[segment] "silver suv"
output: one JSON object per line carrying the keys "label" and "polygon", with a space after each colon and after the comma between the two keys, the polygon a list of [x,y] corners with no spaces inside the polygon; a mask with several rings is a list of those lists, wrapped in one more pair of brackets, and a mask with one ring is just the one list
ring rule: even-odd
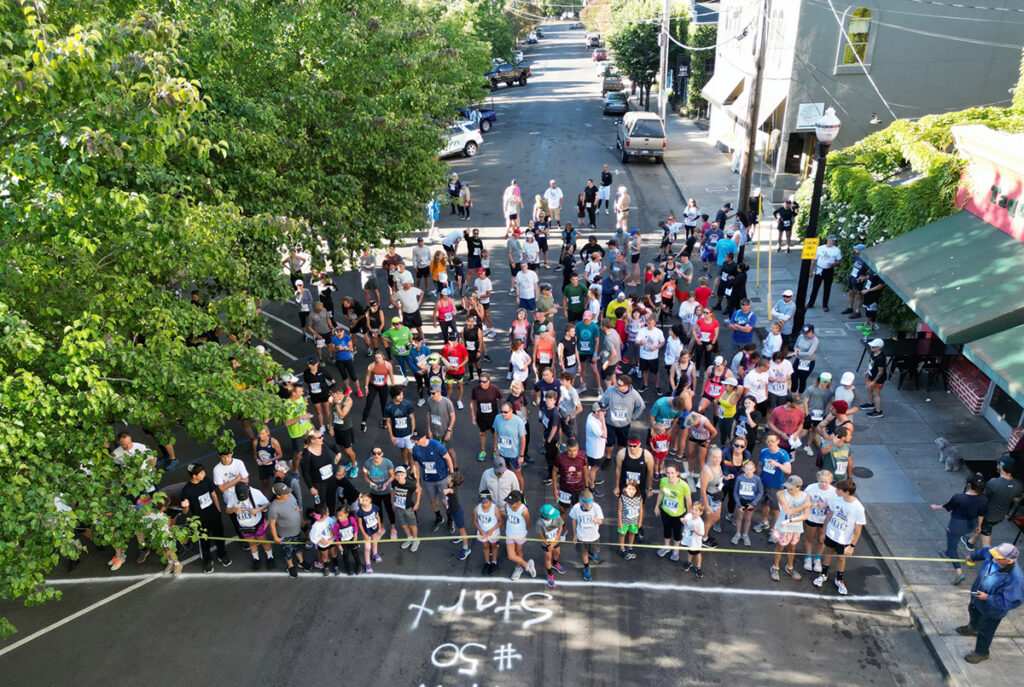
{"label": "silver suv", "polygon": [[625,114],[616,129],[616,148],[620,150],[620,158],[623,163],[628,163],[632,157],[650,157],[663,162],[664,152],[667,147],[667,139],[662,121],[656,113],[643,111],[634,111]]}

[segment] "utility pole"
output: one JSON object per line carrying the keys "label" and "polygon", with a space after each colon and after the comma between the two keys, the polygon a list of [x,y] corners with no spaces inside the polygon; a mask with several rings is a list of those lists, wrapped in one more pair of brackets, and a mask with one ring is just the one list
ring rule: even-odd
{"label": "utility pole", "polygon": [[672,0],[663,0],[662,29],[659,35],[660,53],[659,98],[659,115],[664,123],[666,117],[668,98],[668,68],[670,17]]}
{"label": "utility pole", "polygon": [[753,171],[757,137],[759,113],[759,104],[763,84],[765,57],[768,29],[768,21],[771,0],[764,0],[761,19],[758,29],[759,34],[756,38],[754,45],[755,68],[754,81],[750,90],[747,114],[747,124],[746,128],[747,142],[747,148],[745,160],[743,164],[743,173],[737,210],[737,216],[742,217],[743,225],[747,227],[748,207]]}

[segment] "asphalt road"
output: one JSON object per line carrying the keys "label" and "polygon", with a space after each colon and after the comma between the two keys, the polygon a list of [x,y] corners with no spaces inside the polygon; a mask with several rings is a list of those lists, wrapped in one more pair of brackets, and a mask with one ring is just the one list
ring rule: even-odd
{"label": "asphalt road", "polygon": [[[74,575],[55,574],[64,599],[36,609],[5,604],[0,609],[19,629],[19,634],[0,646],[0,673],[10,685],[50,684],[70,678],[83,685],[140,682],[150,684],[287,685],[322,681],[373,685],[652,684],[821,684],[934,685],[942,681],[936,667],[876,562],[851,562],[846,577],[851,596],[840,601],[831,586],[816,591],[809,580],[770,582],[765,555],[706,553],[703,581],[645,549],[636,561],[624,562],[608,546],[590,584],[581,581],[577,554],[565,546],[566,573],[552,591],[536,580],[508,581],[509,563],[494,578],[480,577],[482,558],[478,543],[468,561],[457,562],[458,547],[448,541],[426,542],[416,554],[385,544],[375,576],[324,578],[309,573],[294,581],[279,571],[250,572],[247,554],[232,544],[233,567],[206,576],[194,562],[180,579],[160,578],[158,561],[137,566],[132,558],[118,574],[107,571],[104,553],[89,554]],[[496,294],[507,293],[508,283],[499,200],[502,188],[517,177],[527,203],[555,177],[570,201],[607,162],[632,194],[638,226],[653,238],[657,221],[682,206],[661,164],[619,164],[614,153],[614,119],[601,116],[599,86],[579,32],[560,27],[526,52],[535,74],[526,88],[500,88],[490,100],[500,117],[477,157],[452,159],[452,167],[474,190],[473,218],[469,223],[443,213],[441,227],[479,226],[493,256]],[[271,303],[274,356],[284,364],[312,352],[297,332],[294,307]],[[474,459],[478,446],[468,409],[459,414],[455,443],[466,482],[460,494],[468,512],[482,467]],[[525,468],[528,502],[539,505],[548,497],[538,465]],[[503,389],[508,339],[500,335],[491,345],[495,378]],[[357,437],[360,459],[387,436],[371,421],[369,433]],[[493,317],[500,331],[513,315],[510,297],[496,297]],[[193,459],[209,449],[182,441],[178,458]],[[343,275],[341,293],[359,293],[355,275]],[[599,215],[601,240],[611,235],[612,217]],[[807,480],[814,468],[804,459],[796,468]],[[655,540],[660,529],[648,514],[647,532]],[[528,543],[527,554],[542,562],[541,550]],[[756,535],[753,550],[769,548],[764,537]],[[165,482],[185,479],[180,471],[167,475]],[[429,344],[437,344],[437,332],[428,326]],[[611,513],[611,496],[599,500]],[[604,540],[612,539],[612,527],[605,525]],[[645,262],[657,249],[644,250]]]}

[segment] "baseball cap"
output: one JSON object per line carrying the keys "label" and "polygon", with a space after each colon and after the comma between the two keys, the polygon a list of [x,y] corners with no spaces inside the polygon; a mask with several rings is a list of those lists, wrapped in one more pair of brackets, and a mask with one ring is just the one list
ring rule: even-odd
{"label": "baseball cap", "polygon": [[723,385],[728,386],[738,386],[737,378],[730,376],[724,380]]}
{"label": "baseball cap", "polygon": [[833,381],[832,380],[832,374],[829,372],[822,372],[819,376],[819,380],[829,382]]}
{"label": "baseball cap", "polygon": [[196,475],[205,470],[202,464],[198,463],[192,463],[187,466],[187,471],[190,476]]}
{"label": "baseball cap", "polygon": [[803,482],[802,478],[797,475],[791,475],[784,481],[784,487],[787,488],[797,487],[798,488],[803,486]]}
{"label": "baseball cap", "polygon": [[417,441],[420,439],[428,436],[427,432],[420,430],[416,430],[412,435],[412,440]]}
{"label": "baseball cap", "polygon": [[544,504],[540,510],[541,517],[547,520],[552,520],[556,519],[559,515],[558,509],[554,505],[550,504]]}
{"label": "baseball cap", "polygon": [[836,235],[835,234],[831,234],[829,235],[828,235],[826,240],[836,241],[838,240]]}
{"label": "baseball cap", "polygon": [[307,365],[309,366],[313,366],[318,365],[320,361],[319,360],[318,358],[314,356],[310,356],[307,360]]}
{"label": "baseball cap", "polygon": [[293,373],[287,372],[281,376],[281,381],[291,383],[298,383],[299,379]]}
{"label": "baseball cap", "polygon": [[782,296],[788,296],[792,297],[793,295],[793,291],[789,289],[785,289],[787,290],[783,291]]}
{"label": "baseball cap", "polygon": [[493,460],[493,466],[496,471],[500,472],[504,471],[507,467],[505,461],[502,457],[496,456]]}
{"label": "baseball cap", "polygon": [[630,235],[636,235],[640,233],[638,229],[635,228],[629,231]]}
{"label": "baseball cap", "polygon": [[857,251],[861,251],[866,249],[866,245],[862,243],[858,243],[853,246],[853,249]]}
{"label": "baseball cap", "polygon": [[617,293],[616,298],[618,300],[625,300],[625,297],[626,299],[625,293],[621,291]]}
{"label": "baseball cap", "polygon": [[998,561],[1005,560],[1013,561],[1017,560],[1019,553],[1018,548],[1011,543],[1005,542],[989,549],[989,552],[993,559]]}
{"label": "baseball cap", "polygon": [[492,499],[492,492],[488,489],[484,489],[479,492],[479,496],[481,499],[485,499],[489,500]]}
{"label": "baseball cap", "polygon": [[396,316],[391,319],[392,324],[399,324],[403,321],[400,317]]}
{"label": "baseball cap", "polygon": [[238,500],[241,501],[248,499],[250,495],[250,488],[248,484],[244,482],[237,482],[234,488],[235,495]]}
{"label": "baseball cap", "polygon": [[509,494],[505,499],[505,503],[513,503],[518,501],[522,501],[523,495],[521,491],[517,490],[512,490]]}
{"label": "baseball cap", "polygon": [[281,482],[273,485],[272,491],[275,496],[286,495],[291,494],[292,490],[286,483]]}
{"label": "baseball cap", "polygon": [[813,324],[805,324],[802,329],[802,332],[807,333],[816,331]]}
{"label": "baseball cap", "polygon": [[667,218],[667,220],[674,220],[677,218],[673,215],[669,215]]}
{"label": "baseball cap", "polygon": [[290,469],[289,463],[284,460],[279,460],[274,463],[274,470],[277,472],[283,472],[287,473]]}
{"label": "baseball cap", "polygon": [[726,229],[726,236],[729,237],[733,236],[734,232],[734,228],[730,227]]}
{"label": "baseball cap", "polygon": [[598,400],[592,404],[592,412],[597,412],[605,410],[608,408],[608,402]]}
{"label": "baseball cap", "polygon": [[855,377],[854,373],[849,371],[845,371],[842,375],[840,379],[840,384],[846,386],[854,383]]}
{"label": "baseball cap", "polygon": [[438,354],[434,353],[430,355],[429,355],[427,359],[429,363],[433,363],[440,362],[441,358],[442,357]]}
{"label": "baseball cap", "polygon": [[731,203],[729,201],[722,206],[726,209],[731,209],[732,207]]}
{"label": "baseball cap", "polygon": [[482,268],[481,267],[478,271],[478,274],[481,275],[486,275],[486,270]]}
{"label": "baseball cap", "polygon": [[593,319],[594,314],[593,313],[593,312],[589,310],[585,310],[583,314],[583,316],[584,320],[591,319]]}
{"label": "baseball cap", "polygon": [[725,363],[725,360],[723,356],[719,355],[714,358],[713,364],[714,362],[714,365],[721,365]]}
{"label": "baseball cap", "polygon": [[304,285],[304,283],[302,279],[297,279],[293,282],[295,286]]}
{"label": "baseball cap", "polygon": [[513,230],[513,234],[517,236],[518,236],[522,235],[522,231],[518,228],[516,228]]}
{"label": "baseball cap", "polygon": [[406,473],[407,471],[406,467],[404,466],[397,466],[393,469],[395,473]]}
{"label": "baseball cap", "polygon": [[450,296],[451,294],[451,289],[449,288],[446,288],[442,289],[442,295],[446,296]]}
{"label": "baseball cap", "polygon": [[875,338],[869,342],[869,347],[874,348],[883,348],[884,344],[883,340],[879,338]]}

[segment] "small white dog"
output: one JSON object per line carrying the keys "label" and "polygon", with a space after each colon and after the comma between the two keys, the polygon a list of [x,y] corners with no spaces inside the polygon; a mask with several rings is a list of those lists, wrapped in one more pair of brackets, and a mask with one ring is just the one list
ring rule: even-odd
{"label": "small white dog", "polygon": [[959,455],[957,449],[952,445],[943,437],[935,438],[935,443],[938,448],[939,462],[945,464],[945,471],[960,471],[964,466],[964,461]]}

